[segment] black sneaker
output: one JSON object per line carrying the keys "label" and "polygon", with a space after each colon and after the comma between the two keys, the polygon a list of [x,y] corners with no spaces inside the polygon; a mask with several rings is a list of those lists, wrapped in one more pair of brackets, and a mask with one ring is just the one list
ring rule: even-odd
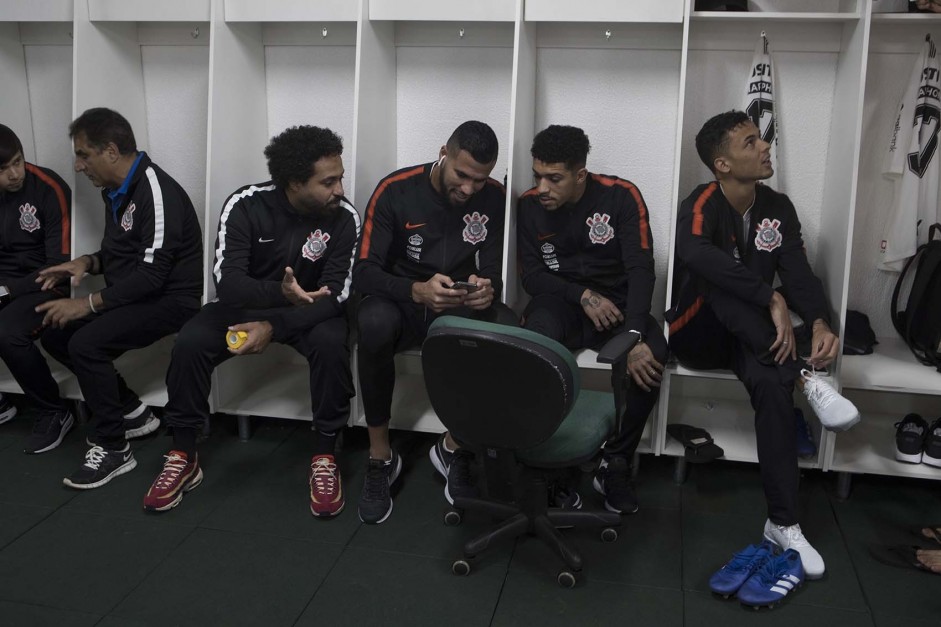
{"label": "black sneaker", "polygon": [[635,493],[630,478],[631,468],[624,456],[613,456],[607,459],[603,459],[593,480],[593,485],[596,491],[605,496],[605,508],[609,511],[622,514],[632,514],[639,510]]}
{"label": "black sneaker", "polygon": [[398,477],[402,468],[402,460],[393,449],[390,461],[379,460],[370,458],[368,461],[363,490],[359,503],[359,516],[362,522],[370,524],[378,524],[384,522],[392,512],[393,504],[390,491],[390,487]]}
{"label": "black sneaker", "polygon": [[901,421],[895,424],[897,429],[895,439],[896,459],[901,462],[917,464],[923,461],[923,450],[925,443],[925,437],[928,431],[928,424],[919,414],[909,413]]}
{"label": "black sneaker", "polygon": [[34,423],[31,434],[28,439],[24,452],[28,454],[38,454],[52,450],[61,444],[65,436],[74,424],[74,418],[69,410],[57,411],[59,412],[49,411],[40,412]]}
{"label": "black sneaker", "polygon": [[551,492],[549,506],[570,511],[581,510],[583,503],[579,493],[574,489],[566,487],[558,487]]}
{"label": "black sneaker", "polygon": [[939,418],[931,424],[925,437],[922,463],[936,467],[941,467],[941,418]]}
{"label": "black sneaker", "polygon": [[459,448],[451,453],[444,447],[445,435],[443,434],[429,451],[429,456],[435,468],[446,480],[445,495],[448,502],[453,506],[455,497],[473,498],[478,496],[478,490],[472,471],[475,454],[465,449]]}
{"label": "black sneaker", "polygon": [[129,440],[132,439],[142,437],[153,432],[159,428],[160,424],[160,419],[156,417],[152,410],[148,406],[143,413],[134,418],[124,418],[125,438]]}
{"label": "black sneaker", "polygon": [[0,394],[0,424],[7,422],[16,416],[17,412],[17,408],[11,403],[7,399],[4,395]]}
{"label": "black sneaker", "polygon": [[122,450],[109,450],[97,445],[92,447],[86,452],[84,464],[71,476],[63,479],[64,485],[77,489],[93,489],[104,485],[115,477],[128,472],[136,467],[136,461],[127,442]]}

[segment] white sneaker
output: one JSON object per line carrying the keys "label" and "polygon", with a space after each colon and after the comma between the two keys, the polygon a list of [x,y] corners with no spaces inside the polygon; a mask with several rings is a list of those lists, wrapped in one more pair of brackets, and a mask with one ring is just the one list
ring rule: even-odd
{"label": "white sneaker", "polygon": [[801,371],[804,383],[803,392],[822,425],[827,430],[838,432],[847,430],[859,422],[861,418],[859,411],[854,404],[836,391],[826,378],[816,373],[805,369]]}
{"label": "white sneaker", "polygon": [[782,550],[795,549],[800,555],[805,574],[808,579],[818,579],[822,577],[825,571],[825,565],[822,557],[817,550],[813,548],[803,535],[799,523],[790,526],[776,525],[768,519],[764,527],[764,538],[778,547]]}

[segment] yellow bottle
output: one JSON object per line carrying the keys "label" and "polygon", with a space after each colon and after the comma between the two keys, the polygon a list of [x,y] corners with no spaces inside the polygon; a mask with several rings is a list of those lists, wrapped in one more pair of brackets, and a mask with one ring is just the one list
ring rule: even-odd
{"label": "yellow bottle", "polygon": [[227,346],[232,349],[238,349],[245,343],[248,337],[247,333],[243,331],[228,331],[226,335]]}

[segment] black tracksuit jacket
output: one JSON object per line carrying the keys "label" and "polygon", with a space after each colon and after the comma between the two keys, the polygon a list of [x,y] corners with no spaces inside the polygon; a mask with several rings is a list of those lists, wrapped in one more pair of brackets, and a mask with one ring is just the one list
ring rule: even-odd
{"label": "black tracksuit jacket", "polygon": [[25,179],[21,190],[10,193],[0,193],[0,285],[7,285],[12,298],[40,290],[40,285],[35,281],[39,270],[67,261],[70,257],[71,191],[67,184],[52,170],[25,163]]}
{"label": "black tracksuit jacket", "polygon": [[[284,192],[269,182],[242,187],[227,198],[221,215],[216,241],[213,278],[219,300],[226,305],[242,309],[286,309],[265,318],[272,324],[275,340],[280,341],[300,331],[311,328],[323,320],[343,314],[350,291],[354,250],[360,228],[360,218],[354,207],[344,197],[338,208],[327,214],[301,215],[290,204]],[[292,268],[299,286],[310,293],[325,285],[332,295],[305,306],[295,306],[282,295],[281,284],[287,266]]]}

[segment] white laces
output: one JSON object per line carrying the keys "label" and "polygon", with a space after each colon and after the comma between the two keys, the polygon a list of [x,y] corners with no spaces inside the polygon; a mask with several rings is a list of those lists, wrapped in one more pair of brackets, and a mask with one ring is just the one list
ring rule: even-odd
{"label": "white laces", "polygon": [[777,529],[783,534],[787,541],[787,545],[785,548],[795,548],[810,546],[803,534],[799,524],[795,524],[790,526],[786,526],[776,525]]}
{"label": "white laces", "polygon": [[834,388],[814,373],[802,368],[801,373],[805,378],[804,391],[809,402],[821,408],[825,408],[835,400],[838,396]]}
{"label": "white laces", "polygon": [[90,448],[86,453],[84,466],[97,470],[104,459],[106,455],[105,451],[101,446],[95,445]]}
{"label": "white laces", "polygon": [[336,483],[336,465],[329,457],[323,456],[315,459],[311,465],[312,482],[316,482],[318,491],[333,491]]}
{"label": "white laces", "polygon": [[188,463],[186,459],[178,455],[175,452],[165,456],[166,461],[162,471],[155,483],[158,488],[169,489],[177,480],[179,476],[183,471]]}

